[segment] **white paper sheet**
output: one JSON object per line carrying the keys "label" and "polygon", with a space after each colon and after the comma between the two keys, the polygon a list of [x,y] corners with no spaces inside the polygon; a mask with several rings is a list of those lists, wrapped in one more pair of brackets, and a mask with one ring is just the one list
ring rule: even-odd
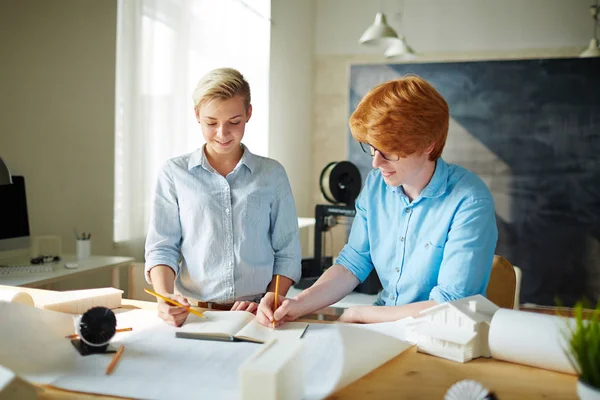
{"label": "white paper sheet", "polygon": [[[117,313],[117,327],[132,327],[134,331],[117,333],[111,342],[114,347],[125,345],[125,352],[111,375],[105,375],[105,371],[114,354],[81,356],[64,336],[73,332],[73,316],[12,303],[0,302],[0,315],[2,319],[0,326],[0,363],[25,378],[35,382],[52,384],[65,389],[100,394],[149,399],[163,399],[167,398],[190,399],[204,398],[235,399],[240,397],[238,368],[259,349],[261,345],[250,343],[189,340],[176,338],[175,333],[179,328],[171,327],[158,318],[155,311],[137,310]],[[305,399],[323,398],[376,368],[411,346],[407,343],[385,334],[361,327],[340,324],[310,325],[303,338],[303,356],[306,372]]]}
{"label": "white paper sheet", "polygon": [[325,397],[353,382],[396,356],[411,347],[411,344],[397,339],[391,336],[364,327],[344,324],[335,324],[331,325],[311,325],[305,336],[304,355],[307,382],[305,390],[305,399],[320,399]]}
{"label": "white paper sheet", "polygon": [[563,330],[567,327],[565,319],[561,317],[506,309],[499,309],[494,315],[490,325],[489,338],[489,344],[493,359],[497,359],[566,373],[576,374],[568,360],[564,351],[565,341],[562,334]]}

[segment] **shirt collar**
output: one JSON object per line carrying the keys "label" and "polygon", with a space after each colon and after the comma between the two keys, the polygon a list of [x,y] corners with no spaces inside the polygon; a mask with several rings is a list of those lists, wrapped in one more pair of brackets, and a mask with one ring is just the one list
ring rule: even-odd
{"label": "shirt collar", "polygon": [[[433,198],[441,196],[446,192],[448,175],[448,165],[441,157],[436,160],[436,165],[433,176],[427,186],[420,192],[419,198],[422,197]],[[401,186],[391,186],[386,184],[386,188],[395,193],[404,193]]]}
{"label": "shirt collar", "polygon": [[421,197],[425,197],[432,198],[438,197],[442,195],[446,192],[447,187],[448,173],[448,165],[441,157],[437,159],[434,173],[430,181],[427,186],[423,189],[421,193]]}
{"label": "shirt collar", "polygon": [[[188,163],[188,171],[198,166],[201,166],[208,171],[213,172],[214,168],[210,164],[207,159],[204,150],[206,145],[204,145],[191,154]],[[249,151],[247,147],[243,144],[241,144],[243,151],[243,155],[235,169],[237,169],[239,165],[245,165],[249,169],[251,173],[254,171],[256,164],[256,156]]]}

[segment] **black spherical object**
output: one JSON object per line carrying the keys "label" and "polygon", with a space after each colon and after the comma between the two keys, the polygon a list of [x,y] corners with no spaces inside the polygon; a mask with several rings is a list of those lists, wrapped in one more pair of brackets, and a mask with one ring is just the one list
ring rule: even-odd
{"label": "black spherical object", "polygon": [[82,345],[86,347],[89,352],[97,353],[101,353],[105,351],[110,340],[116,332],[116,318],[113,312],[109,309],[105,307],[93,307],[83,314],[79,322],[79,331],[82,341]]}

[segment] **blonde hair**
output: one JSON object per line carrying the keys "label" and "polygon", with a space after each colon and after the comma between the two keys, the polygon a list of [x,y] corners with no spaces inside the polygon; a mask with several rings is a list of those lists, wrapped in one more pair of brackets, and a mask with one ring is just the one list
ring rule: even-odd
{"label": "blonde hair", "polygon": [[237,95],[241,95],[244,99],[246,110],[250,106],[251,100],[250,88],[248,83],[241,73],[235,69],[231,68],[219,68],[211,71],[204,75],[199,82],[192,96],[195,106],[199,106],[203,100],[207,100],[220,99],[224,100],[229,99]]}
{"label": "blonde hair", "polygon": [[357,141],[371,144],[382,151],[392,152],[403,157],[414,153],[423,151],[435,142],[434,150],[429,154],[429,160],[433,161],[440,157],[446,141],[449,127],[449,108],[447,103],[434,87],[418,76],[410,75],[402,78],[384,83],[371,90],[360,102],[351,117],[349,123],[352,135]]}

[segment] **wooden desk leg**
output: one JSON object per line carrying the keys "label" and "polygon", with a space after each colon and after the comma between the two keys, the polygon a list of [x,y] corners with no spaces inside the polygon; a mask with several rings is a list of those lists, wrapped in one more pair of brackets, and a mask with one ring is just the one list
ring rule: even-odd
{"label": "wooden desk leg", "polygon": [[120,268],[118,267],[113,267],[111,271],[111,286],[114,288],[120,289]]}

